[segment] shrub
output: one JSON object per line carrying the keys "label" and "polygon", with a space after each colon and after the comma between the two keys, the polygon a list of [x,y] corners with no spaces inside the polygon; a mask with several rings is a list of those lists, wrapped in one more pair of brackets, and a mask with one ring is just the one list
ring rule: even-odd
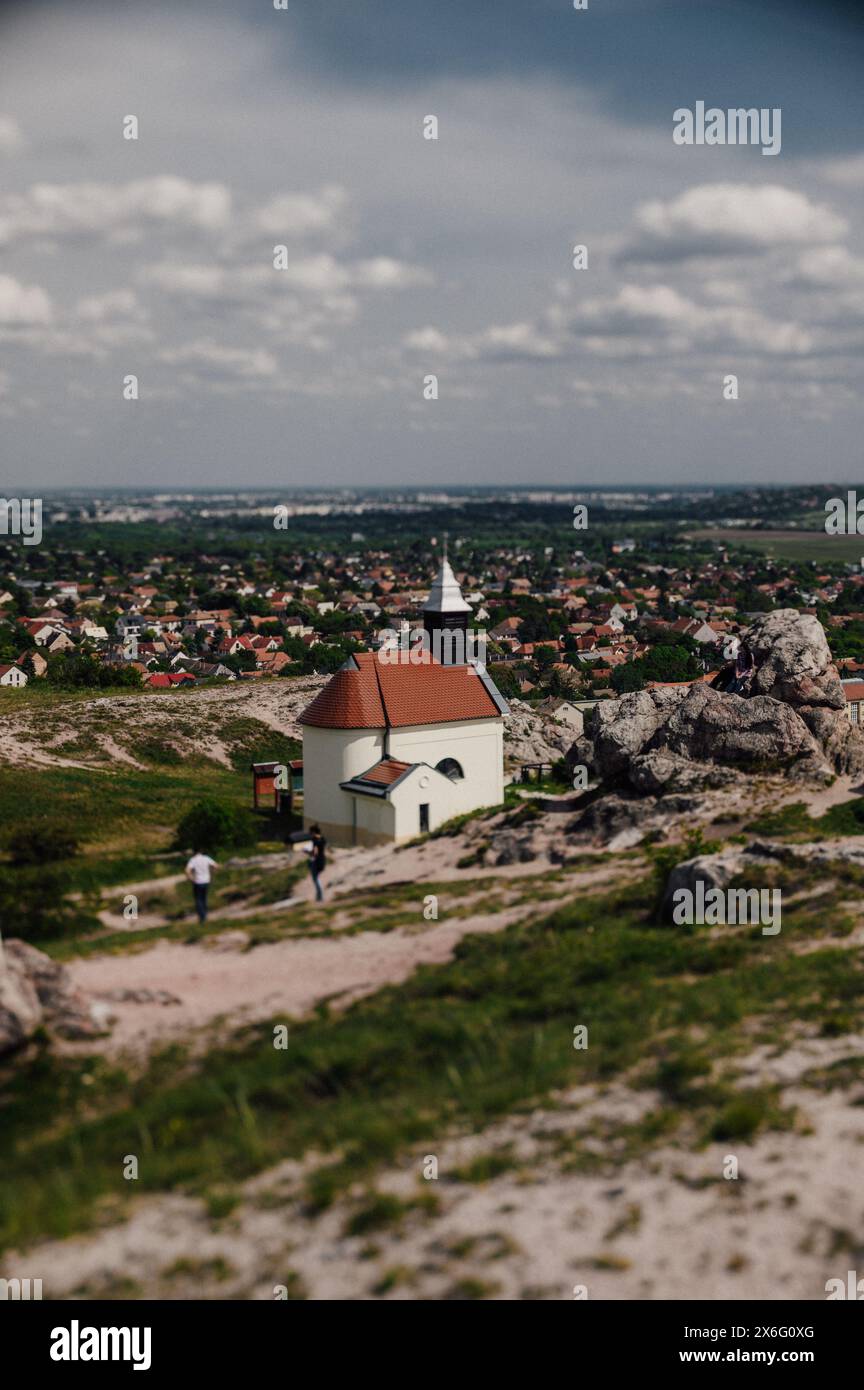
{"label": "shrub", "polygon": [[68,896],[71,885],[68,870],[58,867],[28,866],[14,871],[0,868],[0,920],[6,933],[31,941],[41,941],[96,928],[99,924],[92,911],[96,896],[86,892],[82,899],[73,900]]}
{"label": "shrub", "polygon": [[41,820],[24,821],[5,836],[5,845],[15,866],[48,864],[68,859],[78,852],[80,842],[76,834],[65,822]]}
{"label": "shrub", "polygon": [[254,844],[257,839],[258,829],[255,819],[248,810],[211,798],[204,798],[193,805],[185,814],[178,825],[175,838],[174,847],[182,850],[191,846],[194,850],[209,852],[214,850],[246,847]]}

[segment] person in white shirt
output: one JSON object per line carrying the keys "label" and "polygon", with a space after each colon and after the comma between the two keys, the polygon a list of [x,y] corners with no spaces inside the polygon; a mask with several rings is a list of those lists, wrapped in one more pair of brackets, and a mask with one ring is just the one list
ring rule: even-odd
{"label": "person in white shirt", "polygon": [[207,898],[212,870],[218,867],[216,861],[197,850],[188,861],[185,872],[193,887],[196,912],[202,925],[207,919]]}

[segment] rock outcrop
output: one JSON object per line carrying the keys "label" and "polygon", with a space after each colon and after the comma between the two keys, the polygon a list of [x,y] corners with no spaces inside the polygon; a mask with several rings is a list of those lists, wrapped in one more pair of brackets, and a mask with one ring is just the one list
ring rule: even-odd
{"label": "rock outcrop", "polygon": [[747,844],[728,847],[716,853],[698,855],[685,860],[674,866],[669,875],[663,896],[662,915],[671,921],[674,893],[682,889],[694,892],[701,881],[707,891],[714,888],[725,890],[735,879],[744,880],[758,875],[759,870],[776,863],[807,863],[828,865],[836,863],[847,863],[859,867],[864,866],[864,844],[859,837],[842,837],[832,841],[790,844],[759,838],[752,839]]}
{"label": "rock outcrop", "polygon": [[4,942],[0,948],[0,1056],[20,1048],[41,1026],[51,1034],[68,1039],[94,1038],[105,1032],[110,1013],[106,1005],[89,1006],[82,996],[72,989],[67,970],[44,953],[22,940],[12,939]]}
{"label": "rock outcrop", "polygon": [[602,782],[627,786],[648,796],[721,784],[724,776],[747,770],[780,770],[803,781],[827,781],[835,772],[864,773],[864,734],[846,718],[844,692],[822,628],[815,618],[787,608],[760,618],[746,635],[757,665],[748,691],[742,695],[723,694],[705,683],[640,691],[597,706],[589,730],[577,747],[577,759],[586,762]]}
{"label": "rock outcrop", "polygon": [[561,714],[549,713],[516,698],[508,701],[511,713],[505,722],[505,757],[518,762],[556,762],[568,752],[582,731],[582,721],[578,711],[569,705],[563,706]]}

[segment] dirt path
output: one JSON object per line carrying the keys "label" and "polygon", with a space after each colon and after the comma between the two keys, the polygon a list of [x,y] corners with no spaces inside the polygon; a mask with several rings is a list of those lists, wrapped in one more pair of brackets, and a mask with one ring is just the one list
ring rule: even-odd
{"label": "dirt path", "polygon": [[[338,997],[340,1007],[390,984],[402,983],[419,965],[440,964],[451,958],[454,948],[467,934],[496,932],[538,911],[530,902],[448,919],[444,911],[437,922],[424,919],[424,885],[417,882],[417,926],[378,931],[287,939],[246,949],[249,937],[237,930],[189,945],[164,940],[137,954],[108,954],[69,961],[71,982],[91,1001],[108,997],[116,1019],[111,1034],[100,1043],[100,1050],[113,1053],[130,1050],[138,1056],[166,1040],[192,1034],[224,1017],[231,1027],[279,1014],[301,1017],[322,1001]],[[562,896],[599,888],[613,879],[610,865],[572,874],[561,886]],[[94,1050],[90,1041],[66,1046],[75,1051]]]}
{"label": "dirt path", "polygon": [[118,1018],[102,1050],[143,1052],[158,1043],[194,1032],[224,1015],[232,1026],[279,1014],[301,1017],[321,1001],[337,997],[341,1006],[387,985],[404,981],[420,964],[439,964],[449,959],[457,943],[468,933],[499,931],[527,914],[524,906],[485,915],[426,923],[422,915],[422,897],[418,889],[418,928],[323,938],[303,938],[261,945],[244,952],[245,938],[233,933],[226,941],[186,945],[161,941],[142,954],[93,957],[68,964],[73,983],[91,1000],[122,991],[171,996],[177,1003],[121,1001],[110,1004]]}

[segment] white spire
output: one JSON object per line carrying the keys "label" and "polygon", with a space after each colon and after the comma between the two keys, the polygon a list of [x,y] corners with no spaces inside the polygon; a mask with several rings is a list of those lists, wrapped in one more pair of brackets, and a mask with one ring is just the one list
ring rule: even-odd
{"label": "white spire", "polygon": [[438,573],[431,587],[428,599],[424,605],[424,611],[436,613],[471,613],[471,607],[463,598],[460,586],[445,555],[443,559]]}

